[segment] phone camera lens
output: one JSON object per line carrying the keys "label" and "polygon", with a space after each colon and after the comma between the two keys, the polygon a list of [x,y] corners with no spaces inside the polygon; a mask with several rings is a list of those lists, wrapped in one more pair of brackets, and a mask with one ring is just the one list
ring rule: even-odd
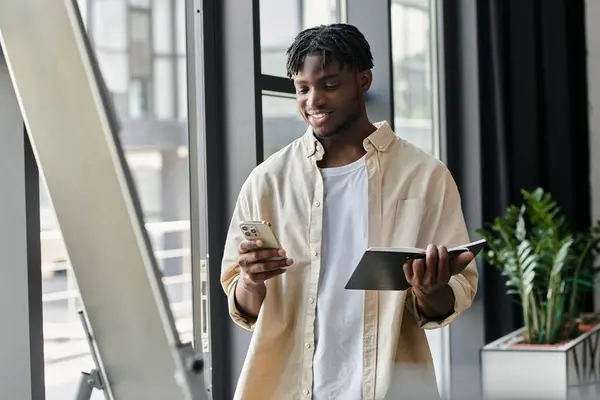
{"label": "phone camera lens", "polygon": [[256,229],[252,228],[254,229],[251,229],[251,233],[256,235],[257,233]]}
{"label": "phone camera lens", "polygon": [[243,233],[247,236],[250,236],[250,233],[246,231],[246,232]]}
{"label": "phone camera lens", "polygon": [[247,231],[248,229],[248,227],[247,226],[243,226],[242,229],[243,231]]}

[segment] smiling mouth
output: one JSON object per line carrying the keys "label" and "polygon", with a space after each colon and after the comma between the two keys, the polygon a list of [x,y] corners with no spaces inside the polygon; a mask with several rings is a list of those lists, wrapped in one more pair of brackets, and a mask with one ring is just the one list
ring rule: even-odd
{"label": "smiling mouth", "polygon": [[331,112],[320,112],[318,113],[313,113],[309,114],[309,119],[313,121],[313,122],[317,124],[326,122],[329,118],[331,114]]}

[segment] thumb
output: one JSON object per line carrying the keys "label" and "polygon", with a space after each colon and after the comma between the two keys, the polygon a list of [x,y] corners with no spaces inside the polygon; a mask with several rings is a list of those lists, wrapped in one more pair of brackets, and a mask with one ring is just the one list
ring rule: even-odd
{"label": "thumb", "polygon": [[464,252],[457,255],[451,259],[451,266],[452,274],[455,275],[461,272],[475,257],[474,253],[468,252]]}

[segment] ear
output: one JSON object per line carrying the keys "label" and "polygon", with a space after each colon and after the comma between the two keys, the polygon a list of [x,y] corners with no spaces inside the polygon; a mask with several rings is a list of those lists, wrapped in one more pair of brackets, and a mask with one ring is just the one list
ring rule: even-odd
{"label": "ear", "polygon": [[370,70],[364,70],[366,71],[359,72],[358,81],[359,79],[359,85],[365,94],[370,88],[372,83],[373,77],[372,71]]}

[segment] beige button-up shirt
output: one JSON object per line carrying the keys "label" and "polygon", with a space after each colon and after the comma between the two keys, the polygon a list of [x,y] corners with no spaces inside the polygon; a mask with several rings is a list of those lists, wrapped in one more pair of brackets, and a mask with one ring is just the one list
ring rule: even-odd
{"label": "beige button-up shirt", "polygon": [[[234,399],[253,400],[267,400],[308,399],[312,398],[314,335],[318,283],[321,265],[323,182],[317,163],[324,155],[323,149],[309,128],[304,135],[272,156],[252,171],[242,188],[235,208],[224,251],[221,281],[228,298],[231,317],[239,325],[254,332],[237,387]],[[368,182],[368,246],[411,247],[425,247],[430,243],[449,246],[461,245],[470,242],[462,211],[460,196],[453,178],[443,163],[397,136],[386,122],[376,124],[378,129],[364,141]],[[476,292],[478,275],[474,262],[459,275],[453,276],[449,283],[455,295],[454,314],[442,321],[427,321],[420,315],[411,291],[369,291],[365,292],[363,339],[363,399],[437,397],[437,389],[431,356],[424,330],[443,327],[471,305]],[[264,220],[270,222],[281,243],[294,263],[285,274],[267,281],[267,293],[257,320],[246,317],[236,308],[234,296],[240,270],[237,249],[243,238],[238,225],[242,220]]]}

